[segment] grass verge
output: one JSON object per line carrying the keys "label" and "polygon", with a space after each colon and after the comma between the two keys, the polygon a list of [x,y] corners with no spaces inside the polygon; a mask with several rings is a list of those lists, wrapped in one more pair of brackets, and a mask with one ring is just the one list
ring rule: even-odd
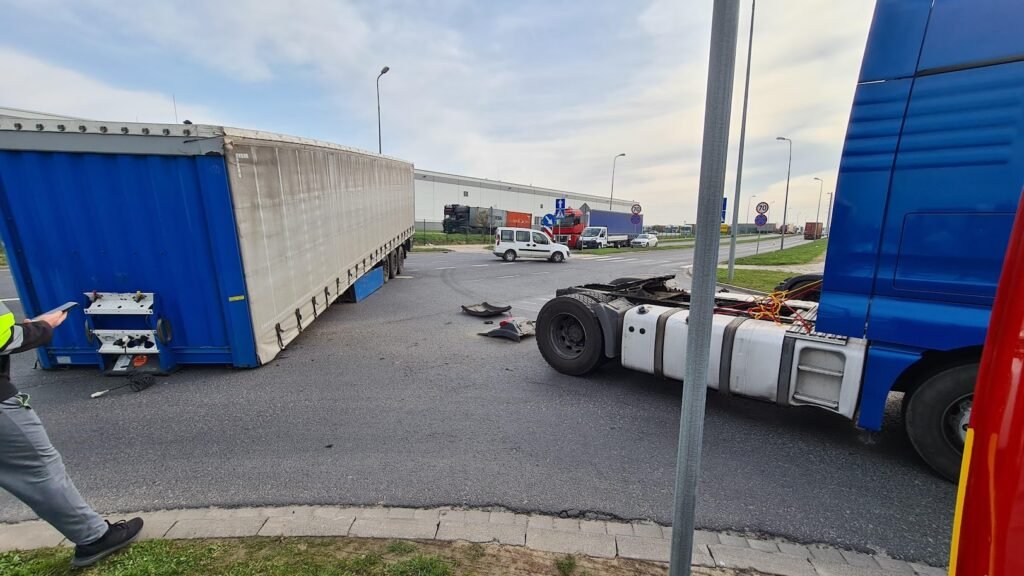
{"label": "grass verge", "polygon": [[[612,248],[590,249],[579,251],[574,251],[574,253],[579,253],[601,255],[620,253],[646,252],[651,251],[670,250],[688,248],[693,247],[694,241],[679,242],[668,245],[661,245],[650,248]],[[737,244],[755,242],[758,240],[756,236],[740,236],[737,240]],[[778,238],[774,235],[766,235],[762,237],[762,241],[769,241]],[[730,237],[726,236],[720,240],[720,243],[728,243]]]}
{"label": "grass verge", "polygon": [[661,564],[628,560],[574,557],[568,562],[564,556],[527,549],[522,547],[429,541],[410,542],[348,538],[255,538],[174,541],[154,540],[138,543],[90,568],[72,571],[70,565],[71,549],[53,548],[27,552],[0,553],[0,574],[7,576],[286,576],[469,576],[557,574],[627,576],[665,575],[668,571]]}
{"label": "grass verge", "polygon": [[797,275],[796,273],[783,271],[767,270],[735,269],[733,281],[728,280],[728,270],[720,267],[717,271],[717,282],[764,292],[771,292],[784,279]]}
{"label": "grass verge", "polygon": [[489,234],[447,234],[443,232],[425,232],[419,231],[414,233],[413,240],[414,244],[423,245],[427,244],[438,245],[486,244],[494,241],[494,236]]}
{"label": "grass verge", "polygon": [[431,246],[421,246],[413,245],[410,252],[451,252],[452,250],[443,247]]}
{"label": "grass verge", "polygon": [[736,259],[736,264],[745,265],[760,265],[767,266],[807,264],[824,254],[827,247],[827,239],[822,239],[779,251],[774,251],[756,255],[748,256]]}

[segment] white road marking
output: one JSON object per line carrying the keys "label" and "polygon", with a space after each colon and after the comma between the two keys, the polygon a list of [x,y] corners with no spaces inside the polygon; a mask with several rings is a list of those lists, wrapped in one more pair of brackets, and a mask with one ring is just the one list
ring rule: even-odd
{"label": "white road marking", "polygon": [[530,275],[541,275],[550,274],[551,272],[546,271],[544,272],[538,272],[530,273]]}
{"label": "white road marking", "polygon": [[396,275],[395,278],[398,279],[413,279],[414,277],[415,276],[403,275]]}
{"label": "white road marking", "polygon": [[486,267],[490,265],[488,264],[478,264],[474,265],[470,265],[473,267]]}
{"label": "white road marking", "polygon": [[625,262],[639,260],[636,258],[625,258],[627,259],[622,259],[621,262]]}
{"label": "white road marking", "polygon": [[500,276],[496,278],[498,279],[506,279],[518,277],[520,275],[507,275],[505,276]]}
{"label": "white road marking", "polygon": [[3,299],[0,299],[0,302],[9,302],[20,301],[20,298],[7,298]]}
{"label": "white road marking", "polygon": [[442,267],[438,268],[435,268],[435,270],[441,270],[454,269],[457,267]]}

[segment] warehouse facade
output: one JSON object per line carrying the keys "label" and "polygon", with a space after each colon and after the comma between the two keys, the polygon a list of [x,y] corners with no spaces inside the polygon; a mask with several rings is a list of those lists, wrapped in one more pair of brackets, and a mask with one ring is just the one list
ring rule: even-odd
{"label": "warehouse facade", "polygon": [[[542,216],[554,212],[556,198],[565,198],[567,207],[578,208],[585,203],[593,208],[608,209],[609,196],[600,196],[443,173],[415,168],[414,176],[416,230],[441,231],[445,204],[456,204],[527,213],[531,214],[533,225],[539,227]],[[612,203],[612,211],[628,213],[635,202],[629,199],[614,199]]]}

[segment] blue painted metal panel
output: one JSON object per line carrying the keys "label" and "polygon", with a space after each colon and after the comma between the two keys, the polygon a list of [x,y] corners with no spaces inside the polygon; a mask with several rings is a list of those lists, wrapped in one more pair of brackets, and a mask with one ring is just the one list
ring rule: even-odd
{"label": "blue painted metal panel", "polygon": [[876,4],[873,22],[869,35],[860,73],[860,82],[865,82],[912,77],[917,69],[917,65],[933,0],[879,0]]}
{"label": "blue painted metal panel", "polygon": [[[181,358],[214,364],[255,365],[255,353],[246,299],[228,303],[228,296],[246,295],[229,190],[221,156],[171,156],[0,151],[0,207],[6,216],[0,229],[9,251],[12,271],[27,315],[35,315],[72,298],[83,303],[83,291],[155,291],[164,314],[173,328],[172,350]],[[96,364],[94,346],[87,341],[82,313],[77,310],[65,327],[56,332],[52,344],[39,352],[42,366],[53,367],[59,354],[74,364]]]}
{"label": "blue painted metal panel", "polygon": [[356,302],[360,302],[382,287],[384,283],[383,268],[377,267],[372,269],[354,282],[352,289],[353,298]]}
{"label": "blue painted metal panel", "polygon": [[[905,345],[924,346],[940,350],[983,343],[988,314],[964,313],[972,307],[990,308],[1014,214],[1024,182],[1024,62],[919,77],[915,82],[898,151],[883,224],[876,278],[873,293],[877,301],[934,302],[930,314],[919,317],[889,316],[900,307],[870,310],[867,335],[870,339]],[[948,318],[959,318],[957,329],[949,330]],[[976,341],[964,342],[964,334],[972,334]]]}
{"label": "blue painted metal panel", "polygon": [[870,430],[879,430],[882,425],[887,397],[892,385],[907,368],[920,359],[921,355],[918,351],[883,345],[872,345],[868,351],[857,419],[858,426]]}
{"label": "blue painted metal panel", "polygon": [[817,325],[823,331],[863,338],[867,320],[868,306],[875,277],[881,227],[899,135],[911,87],[911,80],[894,81],[861,85],[856,93],[840,166],[830,233],[830,242]]}
{"label": "blue painted metal panel", "polygon": [[640,225],[633,224],[631,220],[633,214],[591,209],[589,217],[588,225],[593,226],[604,226],[608,229],[609,234],[637,234],[642,228],[642,220]]}
{"label": "blue painted metal panel", "polygon": [[1024,21],[1024,4],[1019,0],[935,0],[922,50],[919,71],[944,67],[961,66],[1013,57],[1024,57],[1024,47],[1021,42],[1021,26]]}

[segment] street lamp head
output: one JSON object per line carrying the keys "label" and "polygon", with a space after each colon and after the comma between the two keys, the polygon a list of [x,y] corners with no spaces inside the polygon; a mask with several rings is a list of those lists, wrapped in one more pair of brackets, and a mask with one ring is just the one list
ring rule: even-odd
{"label": "street lamp head", "polygon": [[626,155],[625,153],[621,153],[616,156],[617,157],[625,157]]}
{"label": "street lamp head", "polygon": [[781,141],[791,141],[787,138],[783,137],[779,136],[781,137],[777,137],[776,140]]}
{"label": "street lamp head", "polygon": [[389,66],[384,66],[381,71],[379,75],[380,76],[384,75],[385,74],[390,70]]}

